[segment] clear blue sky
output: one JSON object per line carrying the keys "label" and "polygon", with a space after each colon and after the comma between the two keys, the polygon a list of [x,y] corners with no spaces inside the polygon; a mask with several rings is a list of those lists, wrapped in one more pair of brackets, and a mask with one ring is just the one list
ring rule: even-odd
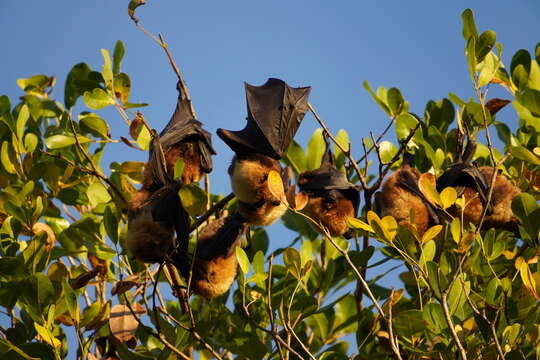
{"label": "clear blue sky", "polygon": [[[451,91],[463,98],[473,97],[464,56],[460,14],[467,7],[473,8],[479,30],[493,29],[503,44],[503,61],[508,66],[513,53],[521,47],[532,51],[539,40],[540,2],[536,0],[507,2],[479,0],[475,1],[323,1],[317,0],[275,1],[208,1],[150,0],[136,12],[147,30],[163,33],[185,77],[199,118],[213,134],[218,127],[237,129],[243,128],[246,108],[243,81],[261,85],[269,77],[283,78],[292,86],[313,86],[310,100],[333,132],[345,127],[351,136],[354,155],[361,153],[360,140],[371,131],[379,133],[387,123],[387,118],[362,87],[362,80],[368,80],[372,86],[398,87],[411,105],[411,111],[421,114],[428,100],[443,98]],[[151,125],[159,130],[167,123],[175,105],[176,79],[161,49],[134,26],[127,14],[127,0],[74,1],[70,0],[40,1],[0,0],[1,61],[0,74],[0,94],[6,94],[13,100],[22,94],[15,79],[41,73],[56,76],[58,80],[54,96],[63,102],[63,83],[70,68],[81,60],[97,70],[103,65],[99,48],[113,49],[116,40],[121,39],[127,48],[122,68],[132,79],[131,101],[150,103],[142,111]],[[213,139],[218,155],[214,158],[215,168],[211,178],[213,191],[225,194],[231,190],[225,172],[233,153],[214,135]],[[119,144],[109,146],[109,151],[102,164],[105,168],[110,161],[145,160],[147,155]],[[99,113],[111,124],[113,137],[127,134],[126,126],[116,112],[106,110]],[[297,140],[304,145],[317,125],[309,114],[298,131]],[[273,244],[283,244],[290,234],[280,223],[269,228]],[[514,112],[503,110],[498,118],[516,125]]]}

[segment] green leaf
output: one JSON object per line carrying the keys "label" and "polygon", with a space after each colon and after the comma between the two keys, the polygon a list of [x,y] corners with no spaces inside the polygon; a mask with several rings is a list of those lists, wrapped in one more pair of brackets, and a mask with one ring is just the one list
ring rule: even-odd
{"label": "green leaf", "polygon": [[25,136],[24,141],[24,145],[26,152],[30,153],[34,151],[37,147],[39,141],[37,136],[35,134],[31,133],[27,133]]}
{"label": "green leaf", "polygon": [[115,103],[114,99],[104,90],[100,88],[96,88],[91,91],[85,91],[83,97],[85,104],[90,108],[95,110],[99,110],[104,108]]}
{"label": "green leaf", "polygon": [[108,125],[105,120],[104,120],[98,115],[94,113],[88,112],[83,112],[78,116],[79,124],[82,130],[88,132],[95,136],[106,139],[109,138],[110,129]]}
{"label": "green leaf", "polygon": [[118,241],[118,220],[112,210],[111,206],[107,206],[105,209],[103,217],[104,226],[107,234],[111,240],[115,245]]}
{"label": "green leaf", "polygon": [[177,179],[181,179],[184,169],[184,159],[180,157],[176,162],[174,168],[174,178]]}
{"label": "green leaf", "polygon": [[462,308],[470,291],[470,282],[464,280],[464,274],[461,274],[453,283],[450,289],[448,296],[448,302],[450,313],[451,315],[455,314],[458,310],[462,311]]}
{"label": "green leaf", "polygon": [[103,57],[104,61],[104,63],[102,67],[102,71],[101,73],[105,82],[107,89],[112,90],[113,80],[112,64],[109,52],[105,49],[101,49],[101,53]]}
{"label": "green leaf", "polygon": [[94,80],[90,80],[89,76],[92,71],[88,65],[84,63],[79,63],[72,68],[69,73],[66,79],[64,94],[64,101],[65,105],[68,109],[74,106],[79,96],[83,94],[85,90],[91,90],[99,86],[99,82]]}
{"label": "green leaf", "polygon": [[402,111],[404,107],[405,101],[399,89],[395,88],[390,88],[387,93],[387,102],[391,112],[392,116],[397,116]]}
{"label": "green leaf", "polygon": [[23,104],[19,111],[16,123],[17,133],[17,139],[20,141],[24,140],[23,139],[26,122],[28,121],[30,115],[29,112],[28,106],[25,104]]}
{"label": "green leaf", "polygon": [[32,312],[31,315],[36,318],[44,316],[47,306],[55,302],[56,294],[55,290],[50,280],[44,275],[40,273],[31,276],[25,281],[25,285],[22,289],[22,297],[28,310]]}
{"label": "green leaf", "polygon": [[425,325],[423,320],[422,313],[420,310],[413,309],[400,312],[394,319],[394,323],[393,321],[395,331],[402,336],[407,337],[411,337],[420,333],[424,330]]}
{"label": "green leaf", "polygon": [[[350,144],[350,140],[348,134],[344,129],[340,129],[335,137],[337,141],[337,142],[343,149],[348,150],[349,150]],[[334,151],[335,165],[338,169],[339,168],[344,165],[345,161],[345,155],[337,145],[338,144],[334,144]]]}
{"label": "green leaf", "polygon": [[115,96],[119,99],[122,104],[128,103],[131,87],[131,83],[130,79],[128,75],[124,73],[120,73],[114,76],[114,90]]}
{"label": "green leaf", "polygon": [[64,299],[65,299],[69,314],[75,323],[79,323],[80,320],[79,315],[79,308],[76,294],[72,287],[68,283],[67,279],[63,279],[62,286],[64,294]]}
{"label": "green leaf", "polygon": [[522,89],[525,88],[528,82],[530,70],[531,70],[531,57],[527,50],[521,49],[514,54],[511,63],[510,68],[510,72],[513,83],[517,86],[518,89]]}
{"label": "green leaf", "polygon": [[314,132],[308,143],[307,147],[306,162],[306,170],[312,170],[316,169],[320,166],[321,162],[325,149],[325,144],[324,139],[322,134],[323,130],[319,128],[314,131]]}
{"label": "green leaf", "polygon": [[101,182],[93,182],[88,188],[86,192],[91,205],[94,206],[101,203],[106,203],[110,201],[111,197],[108,191],[105,187]]}
{"label": "green leaf", "polygon": [[470,39],[471,37],[475,39],[478,35],[478,34],[473,13],[471,9],[465,9],[461,15],[461,18],[463,23],[463,27],[462,32],[463,36],[466,41]]}
{"label": "green leaf", "polygon": [[538,232],[540,228],[540,208],[537,203],[536,199],[531,195],[527,193],[522,193],[513,198],[512,204],[512,211],[528,234],[530,239],[536,239],[538,236]]}
{"label": "green leaf", "polygon": [[[45,144],[47,148],[52,149],[57,149],[73,145],[76,142],[74,137],[65,135],[53,135],[45,139]],[[83,136],[78,136],[77,138],[81,144],[86,143],[92,140],[88,138]]]}
{"label": "green leaf", "polygon": [[498,64],[497,60],[493,54],[494,53],[489,53],[484,59],[481,64],[481,68],[480,73],[478,79],[478,87],[482,87],[490,83],[490,82],[494,77],[498,69]]}
{"label": "green leaf", "polygon": [[295,248],[290,247],[285,250],[283,257],[284,262],[291,274],[299,280],[302,269],[301,258],[300,254]]}
{"label": "green leaf", "polygon": [[123,42],[120,40],[118,40],[115,45],[114,51],[113,54],[113,71],[114,75],[116,75],[120,72],[121,62],[124,56],[125,52],[125,48]]}
{"label": "green leaf", "polygon": [[434,225],[434,226],[430,228],[423,234],[421,242],[423,244],[425,244],[434,238],[439,234],[443,227],[442,225]]}
{"label": "green leaf", "polygon": [[290,144],[286,154],[285,161],[288,165],[292,167],[293,170],[297,175],[302,172],[306,170],[306,156],[302,147],[293,139]]}
{"label": "green leaf", "polygon": [[448,96],[449,99],[460,108],[464,106],[465,104],[465,102],[455,94],[453,93],[449,93]]}
{"label": "green leaf", "polygon": [[486,56],[492,49],[496,41],[496,33],[491,30],[487,30],[480,35],[477,42],[476,47],[476,57],[478,63],[482,62]]}
{"label": "green leaf", "polygon": [[375,101],[384,112],[390,116],[391,116],[391,112],[389,108],[385,102],[372,90],[367,80],[366,79],[363,83],[363,87],[367,90]]}
{"label": "green leaf", "polygon": [[527,149],[521,146],[516,146],[518,147],[510,147],[510,151],[512,155],[521,160],[523,160],[535,165],[540,165],[540,158]]}
{"label": "green leaf", "polygon": [[[422,239],[422,251],[420,255],[419,262],[419,266],[422,267],[429,261],[432,261],[435,255],[436,251],[436,244],[434,240],[426,240]],[[435,225],[438,226],[442,226],[440,225]],[[432,234],[428,235],[431,236]]]}
{"label": "green leaf", "polygon": [[395,131],[397,136],[398,140],[402,140],[408,137],[413,129],[416,127],[419,121],[415,117],[408,113],[400,114],[396,119]]}
{"label": "green leaf", "polygon": [[3,96],[0,96],[0,116],[7,112],[9,112],[11,108],[11,105],[9,97],[5,95],[1,95]]}
{"label": "green leaf", "polygon": [[475,37],[471,37],[467,42],[466,52],[467,60],[469,67],[469,72],[471,77],[473,76],[476,70],[476,68],[477,64],[475,50],[476,52],[476,39]]}
{"label": "green leaf", "polygon": [[0,151],[0,159],[2,164],[4,168],[7,172],[12,174],[16,174],[16,170],[15,166],[12,161],[12,159],[16,159],[15,154],[9,142],[5,141],[2,144]]}
{"label": "green leaf", "polygon": [[441,305],[436,303],[429,303],[424,306],[422,313],[423,319],[426,323],[427,328],[432,332],[436,334],[440,334],[443,330],[447,328],[448,326],[445,319],[443,310]]}
{"label": "green leaf", "polygon": [[236,247],[236,256],[241,269],[245,276],[249,271],[250,267],[250,263],[246,253],[245,252],[241,247]]}
{"label": "green leaf", "polygon": [[451,229],[451,234],[453,239],[458,245],[461,239],[461,222],[459,217],[457,217],[452,220],[450,231]]}
{"label": "green leaf", "polygon": [[252,263],[253,267],[253,271],[256,273],[263,273],[265,272],[264,267],[265,260],[263,252],[260,250],[255,253]]}
{"label": "green leaf", "polygon": [[398,151],[394,144],[389,141],[382,141],[379,145],[379,149],[381,160],[385,163],[389,163],[397,153]]}
{"label": "green leaf", "polygon": [[540,91],[531,89],[526,89],[517,95],[517,99],[519,103],[525,107],[533,114],[540,117]]}
{"label": "green leaf", "polygon": [[206,210],[208,198],[206,193],[199,187],[195,184],[190,184],[184,186],[180,189],[179,194],[182,204],[185,210],[192,216],[197,216],[203,214]]}
{"label": "green leaf", "polygon": [[452,187],[447,187],[440,192],[440,197],[443,209],[447,209],[448,208],[454,204],[457,198],[457,194],[456,190]]}
{"label": "green leaf", "polygon": [[484,114],[486,117],[486,122],[488,125],[491,123],[491,119],[490,115],[488,111],[484,111],[483,106],[471,100],[466,104],[462,115],[462,119],[468,126],[470,128],[477,126],[484,127]]}
{"label": "green leaf", "polygon": [[347,220],[347,224],[350,228],[363,230],[366,231],[370,232],[374,232],[371,226],[368,224],[359,219],[350,217]]}

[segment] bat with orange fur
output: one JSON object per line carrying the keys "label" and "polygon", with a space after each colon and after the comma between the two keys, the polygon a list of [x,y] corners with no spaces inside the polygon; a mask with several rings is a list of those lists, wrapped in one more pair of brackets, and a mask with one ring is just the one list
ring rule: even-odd
{"label": "bat with orange fur", "polygon": [[[333,159],[328,139],[325,136],[326,149],[322,159],[321,166],[317,169],[303,172],[299,175],[298,182],[300,190],[308,195],[308,202],[302,211],[308,216],[319,223],[327,229],[332,236],[344,236],[348,238],[352,236],[347,225],[347,219],[350,217],[355,217],[359,206],[359,187],[349,182],[345,174],[340,171],[334,166]],[[319,227],[315,227],[316,231],[321,232]]]}
{"label": "bat with orange fur", "polygon": [[238,265],[235,248],[241,245],[242,235],[248,227],[236,213],[229,216],[213,220],[203,228],[198,237],[195,254],[189,254],[186,249],[178,251],[174,256],[173,261],[187,282],[191,275],[190,288],[196,293],[208,299],[221,295],[228,291],[234,281]]}
{"label": "bat with orange fur", "polygon": [[284,81],[270,78],[263,86],[255,86],[245,83],[248,116],[245,128],[239,131],[233,131],[218,129],[217,134],[235,153],[229,171],[233,191],[238,200],[238,212],[245,222],[256,225],[270,225],[283,215],[287,207],[280,200],[270,193],[267,184],[268,173],[273,170],[283,174],[279,161],[286,152],[307,110],[308,98],[311,87],[295,88],[289,87]]}
{"label": "bat with orange fur", "polygon": [[382,216],[393,216],[399,224],[409,227],[414,226],[420,237],[432,225],[438,224],[439,220],[437,215],[433,207],[419,189],[418,182],[421,174],[418,170],[414,168],[414,157],[410,154],[405,152],[401,166],[398,170],[391,174],[388,179],[384,182],[380,191],[375,194],[375,199],[377,206],[380,210]]}

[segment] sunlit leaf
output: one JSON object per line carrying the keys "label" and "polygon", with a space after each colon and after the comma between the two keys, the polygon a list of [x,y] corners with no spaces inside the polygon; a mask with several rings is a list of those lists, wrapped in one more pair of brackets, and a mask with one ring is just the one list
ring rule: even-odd
{"label": "sunlit leaf", "polygon": [[116,75],[120,72],[121,62],[124,56],[125,52],[125,48],[123,42],[120,40],[118,40],[115,45],[114,51],[113,54],[113,74]]}
{"label": "sunlit leaf", "polygon": [[200,215],[206,211],[207,204],[208,200],[207,194],[200,187],[195,184],[189,184],[184,186],[180,189],[179,194],[182,204],[183,208],[192,216],[196,216]]}
{"label": "sunlit leaf", "polygon": [[285,199],[285,195],[283,182],[281,176],[277,171],[271,170],[268,174],[267,185],[270,192],[274,197],[282,201],[286,200]]}
{"label": "sunlit leaf", "polygon": [[236,247],[236,256],[241,269],[244,274],[248,274],[250,267],[250,263],[246,253],[245,252],[241,247]]}
{"label": "sunlit leaf", "polygon": [[113,98],[104,90],[100,88],[96,88],[91,91],[85,91],[83,97],[84,103],[90,108],[95,110],[99,110],[104,108],[115,103]]}
{"label": "sunlit leaf", "polygon": [[423,234],[421,243],[424,244],[436,237],[439,234],[443,227],[442,225],[436,225],[430,228]]}
{"label": "sunlit leaf", "polygon": [[366,223],[359,219],[350,217],[350,218],[347,219],[347,223],[349,227],[354,229],[358,229],[370,232],[374,232],[370,225]]}

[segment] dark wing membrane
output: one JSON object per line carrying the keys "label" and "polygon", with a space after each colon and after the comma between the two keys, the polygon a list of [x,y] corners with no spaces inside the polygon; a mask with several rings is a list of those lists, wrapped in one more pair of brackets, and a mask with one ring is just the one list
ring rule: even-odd
{"label": "dark wing membrane", "polygon": [[218,256],[226,257],[230,255],[235,247],[234,245],[239,245],[243,233],[247,226],[239,220],[233,215],[212,222],[205,228],[201,231],[199,242],[201,245],[197,250],[197,257],[206,260],[210,260]]}
{"label": "dark wing membrane", "polygon": [[150,198],[150,202],[152,207],[152,217],[154,221],[166,223],[174,227],[177,235],[177,240],[180,245],[187,248],[189,236],[190,220],[188,214],[182,206],[178,193],[181,186],[181,182],[173,182],[163,187],[152,194]]}
{"label": "dark wing membrane", "polygon": [[476,165],[471,165],[464,169],[462,172],[471,178],[474,184],[473,188],[477,191],[484,206],[488,205],[488,213],[491,213],[493,209],[493,203],[488,204],[487,199],[488,201],[489,185],[488,180],[484,176],[479,170]]}
{"label": "dark wing membrane", "polygon": [[277,159],[281,158],[286,152],[290,143],[294,136],[308,108],[308,98],[311,87],[295,88],[291,88],[283,81],[278,79],[270,78],[263,86],[255,86],[245,83],[248,117],[248,123],[252,121],[258,126],[270,145],[272,151],[268,155]]}
{"label": "dark wing membrane", "polygon": [[357,185],[350,183],[345,175],[340,171],[334,167],[322,167],[316,170],[306,171],[299,176],[306,181],[302,181],[299,186],[301,191],[320,190],[330,190],[335,189],[340,190],[355,189],[359,189]]}
{"label": "dark wing membrane", "polygon": [[198,141],[201,158],[203,167],[206,172],[212,171],[212,162],[211,155],[216,153],[212,146],[211,139],[211,134],[202,128],[202,123],[195,119],[191,113],[189,102],[181,91],[178,83],[177,88],[179,94],[175,111],[168,123],[160,134],[160,140],[162,147],[166,149],[178,143],[191,137]]}
{"label": "dark wing membrane", "polygon": [[158,188],[167,184],[171,182],[172,178],[167,173],[166,165],[163,150],[161,146],[159,138],[153,130],[152,138],[150,146],[149,157],[148,161],[146,165],[149,169],[152,179],[152,183],[154,187]]}

